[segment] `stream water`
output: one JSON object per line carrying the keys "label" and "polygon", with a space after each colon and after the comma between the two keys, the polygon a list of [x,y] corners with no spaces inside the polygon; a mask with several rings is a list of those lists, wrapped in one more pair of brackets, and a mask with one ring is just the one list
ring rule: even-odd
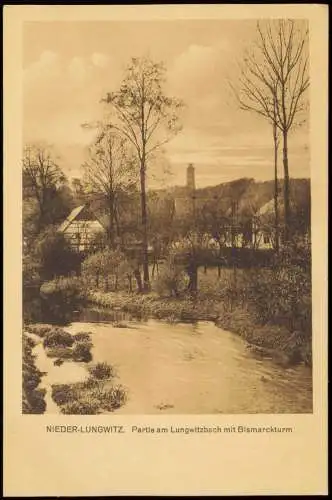
{"label": "stream water", "polygon": [[[258,359],[247,347],[245,342],[237,335],[223,330],[208,322],[172,324],[156,320],[134,321],[122,313],[113,314],[102,311],[86,310],[84,314],[65,329],[73,334],[82,331],[91,332],[93,363],[106,361],[115,368],[117,375],[116,382],[128,390],[128,402],[115,413],[134,414],[152,414],[161,413],[184,414],[201,414],[292,413],[312,413],[312,373],[308,367],[301,366],[285,369],[266,359]],[[43,370],[48,372],[44,384],[77,381],[87,376],[86,367],[68,361],[57,367],[40,351],[37,362],[45,365]],[[58,411],[48,401],[47,413]],[[114,323],[115,319],[123,323]]]}

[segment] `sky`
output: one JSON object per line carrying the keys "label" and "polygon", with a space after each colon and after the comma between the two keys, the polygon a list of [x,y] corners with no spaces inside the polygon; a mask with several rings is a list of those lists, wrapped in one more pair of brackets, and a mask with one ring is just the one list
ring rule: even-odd
{"label": "sky", "polygon": [[[79,177],[86,152],[86,148],[93,139],[93,132],[83,129],[81,124],[99,119],[102,115],[101,98],[108,92],[116,89],[121,81],[124,69],[132,57],[149,56],[156,61],[164,61],[167,69],[166,93],[184,100],[186,106],[181,118],[183,129],[165,148],[164,157],[150,166],[149,187],[163,187],[167,185],[181,185],[185,184],[187,164],[194,163],[197,187],[213,185],[243,177],[252,177],[258,180],[266,180],[274,178],[272,128],[259,116],[239,110],[230,90],[228,80],[236,85],[238,74],[237,64],[243,57],[245,49],[253,44],[256,38],[256,23],[252,20],[193,20],[173,21],[26,22],[24,27],[23,88],[23,138],[25,143],[44,142],[51,144],[59,157],[60,165],[69,178]],[[291,177],[310,177],[309,152],[309,126],[307,122],[289,136],[289,164]],[[164,165],[168,165],[171,175],[161,175]]]}

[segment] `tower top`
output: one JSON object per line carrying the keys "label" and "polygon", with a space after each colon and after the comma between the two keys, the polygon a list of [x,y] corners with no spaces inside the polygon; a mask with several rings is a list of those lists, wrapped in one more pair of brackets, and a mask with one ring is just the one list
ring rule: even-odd
{"label": "tower top", "polygon": [[191,163],[190,163],[187,168],[187,188],[191,190],[195,190],[195,169],[193,164]]}

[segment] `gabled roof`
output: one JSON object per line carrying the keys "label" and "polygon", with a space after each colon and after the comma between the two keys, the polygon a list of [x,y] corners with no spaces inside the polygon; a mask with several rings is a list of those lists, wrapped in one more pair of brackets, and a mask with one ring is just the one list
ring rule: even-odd
{"label": "gabled roof", "polygon": [[60,232],[64,232],[75,218],[78,216],[85,207],[85,205],[83,205],[73,209],[72,211],[61,225],[59,226],[58,231]]}

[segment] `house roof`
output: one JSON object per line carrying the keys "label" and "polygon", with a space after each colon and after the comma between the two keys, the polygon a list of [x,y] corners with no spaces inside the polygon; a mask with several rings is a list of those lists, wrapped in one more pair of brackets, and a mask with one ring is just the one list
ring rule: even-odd
{"label": "house roof", "polygon": [[68,227],[71,223],[79,214],[84,209],[85,205],[83,205],[73,209],[72,211],[60,226],[59,225],[58,231],[60,232],[64,232]]}

